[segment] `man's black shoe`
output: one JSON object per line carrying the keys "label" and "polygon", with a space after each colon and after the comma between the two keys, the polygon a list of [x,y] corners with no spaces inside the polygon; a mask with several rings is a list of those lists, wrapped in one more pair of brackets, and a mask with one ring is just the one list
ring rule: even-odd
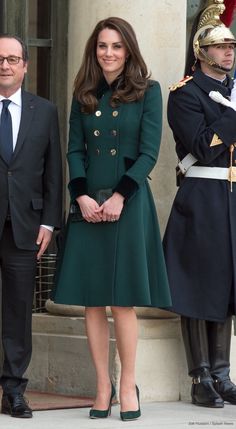
{"label": "man's black shoe", "polygon": [[18,394],[3,394],[2,399],[2,406],[1,411],[3,414],[7,414],[13,416],[11,417],[26,418],[32,418],[32,411],[26,402],[24,396],[20,393],[16,393]]}

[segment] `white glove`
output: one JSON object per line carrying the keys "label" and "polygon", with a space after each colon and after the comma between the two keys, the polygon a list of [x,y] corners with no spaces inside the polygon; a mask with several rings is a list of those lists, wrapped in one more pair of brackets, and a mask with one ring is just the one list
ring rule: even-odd
{"label": "white glove", "polygon": [[231,101],[235,103],[236,103],[236,79],[234,79],[234,83],[233,88],[231,92]]}
{"label": "white glove", "polygon": [[[212,91],[209,93],[209,97],[216,102],[228,107],[229,107],[236,111],[236,100],[235,101],[231,100],[231,101],[225,98],[220,92],[216,91]],[[235,86],[232,91],[233,92],[234,90],[234,97],[236,98],[236,86]]]}

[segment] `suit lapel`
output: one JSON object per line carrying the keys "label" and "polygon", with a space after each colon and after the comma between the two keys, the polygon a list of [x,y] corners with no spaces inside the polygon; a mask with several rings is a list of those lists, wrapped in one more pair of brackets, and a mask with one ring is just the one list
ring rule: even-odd
{"label": "suit lapel", "polygon": [[19,130],[16,144],[12,159],[13,160],[14,160],[22,146],[24,142],[25,137],[31,125],[31,122],[34,115],[36,109],[35,100],[35,96],[27,92],[23,91],[22,92],[22,105],[21,118]]}

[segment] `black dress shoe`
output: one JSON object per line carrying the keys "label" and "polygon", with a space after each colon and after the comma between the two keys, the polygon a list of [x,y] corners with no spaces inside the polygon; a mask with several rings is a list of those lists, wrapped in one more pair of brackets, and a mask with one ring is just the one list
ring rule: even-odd
{"label": "black dress shoe", "polygon": [[1,411],[3,414],[7,414],[13,416],[11,417],[26,418],[32,418],[32,411],[26,402],[24,396],[20,393],[16,393],[18,394],[3,394],[2,399],[2,406]]}
{"label": "black dress shoe", "polygon": [[202,379],[199,377],[193,379],[192,389],[191,393],[192,399],[192,403],[198,406],[201,406],[215,408],[223,408],[224,406],[224,401],[221,396],[217,393],[214,387],[213,380],[209,379]]}
{"label": "black dress shoe", "polygon": [[214,387],[215,389],[220,395],[223,399],[223,400],[235,405],[236,405],[236,385],[231,381],[229,377],[227,378],[222,380],[218,378],[214,380]]}

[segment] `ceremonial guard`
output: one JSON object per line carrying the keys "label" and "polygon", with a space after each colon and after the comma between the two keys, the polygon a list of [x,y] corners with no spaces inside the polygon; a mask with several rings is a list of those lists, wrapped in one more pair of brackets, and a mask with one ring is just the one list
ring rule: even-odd
{"label": "ceremonial guard", "polygon": [[181,315],[181,323],[189,374],[192,378],[192,402],[196,405],[218,408],[223,407],[225,400],[236,405],[236,387],[230,379],[230,352],[232,317],[236,312],[236,149],[236,113],[234,109],[218,103],[212,99],[211,91],[216,91],[229,100],[234,82],[228,74],[234,66],[236,40],[230,29],[219,20],[225,8],[223,1],[209,1],[207,7],[198,17],[197,26],[193,32],[191,49],[187,61],[195,57],[195,62],[187,77],[171,88],[168,105],[168,119],[176,144],[176,151],[180,162],[177,168],[177,177],[180,184],[171,212],[164,238],[164,247],[173,305],[172,310]]}

